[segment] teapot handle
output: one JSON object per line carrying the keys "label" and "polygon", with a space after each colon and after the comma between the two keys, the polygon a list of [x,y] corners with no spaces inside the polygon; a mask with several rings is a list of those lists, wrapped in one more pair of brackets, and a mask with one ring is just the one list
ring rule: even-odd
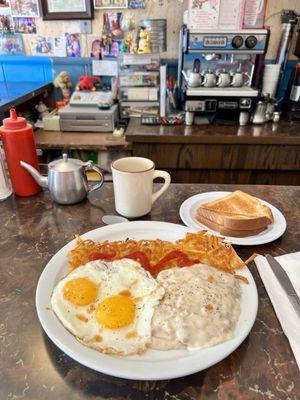
{"label": "teapot handle", "polygon": [[93,191],[97,190],[101,188],[104,182],[104,177],[103,173],[100,168],[95,165],[94,165],[92,161],[88,161],[88,162],[85,166],[85,170],[91,170],[97,172],[100,176],[100,182],[92,187],[88,190],[89,193]]}

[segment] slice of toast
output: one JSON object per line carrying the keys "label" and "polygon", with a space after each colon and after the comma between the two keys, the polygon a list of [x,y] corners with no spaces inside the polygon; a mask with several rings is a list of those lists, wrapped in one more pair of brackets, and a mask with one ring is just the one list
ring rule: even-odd
{"label": "slice of toast", "polygon": [[249,231],[264,230],[269,224],[273,222],[273,216],[271,210],[266,206],[261,204],[259,200],[248,194],[238,190],[223,197],[223,198],[207,203],[203,204],[197,209],[196,216],[197,219],[201,219],[205,218],[205,220],[223,227],[223,229]]}
{"label": "slice of toast", "polygon": [[211,221],[198,214],[196,216],[197,221],[201,223],[207,227],[215,231],[220,233],[222,235],[232,237],[244,237],[253,236],[258,234],[262,232],[267,228],[263,227],[252,230],[240,230],[230,229],[228,228]]}

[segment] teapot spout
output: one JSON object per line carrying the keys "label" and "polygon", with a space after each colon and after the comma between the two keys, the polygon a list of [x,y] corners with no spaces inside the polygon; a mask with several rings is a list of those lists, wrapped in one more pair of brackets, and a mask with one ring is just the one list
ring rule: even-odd
{"label": "teapot spout", "polygon": [[21,166],[27,170],[32,176],[35,180],[41,187],[46,188],[48,187],[48,179],[47,177],[43,177],[36,169],[27,163],[21,160],[20,162]]}

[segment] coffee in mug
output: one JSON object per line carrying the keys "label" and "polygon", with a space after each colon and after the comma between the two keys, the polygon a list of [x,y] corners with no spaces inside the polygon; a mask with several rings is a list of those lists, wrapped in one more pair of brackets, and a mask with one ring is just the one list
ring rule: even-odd
{"label": "coffee in mug", "polygon": [[[117,212],[125,217],[134,218],[140,217],[147,214],[151,211],[152,205],[166,190],[170,186],[171,178],[168,172],[159,170],[155,170],[154,162],[149,159],[140,157],[126,157],[114,161],[111,166],[113,179],[115,206]],[[154,193],[153,192],[153,180],[158,177],[163,178],[165,181],[161,189]]]}

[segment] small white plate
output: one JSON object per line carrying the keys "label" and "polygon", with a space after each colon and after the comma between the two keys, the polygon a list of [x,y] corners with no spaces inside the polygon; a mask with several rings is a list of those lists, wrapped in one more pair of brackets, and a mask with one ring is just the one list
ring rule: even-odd
{"label": "small white plate", "polygon": [[[120,357],[103,354],[80,344],[62,325],[51,310],[50,299],[53,289],[59,281],[68,271],[67,252],[75,246],[75,239],[55,254],[44,269],[39,280],[36,293],[36,306],[39,319],[45,331],[51,340],[64,352],[72,358],[82,364],[97,371],[117,377],[141,380],[160,380],[176,378],[191,374],[207,368],[222,360],[230,354],[242,343],[249,333],[255,320],[257,312],[258,300],[256,285],[248,268],[244,267],[240,272],[248,279],[249,284],[240,283],[242,288],[241,313],[236,328],[234,338],[218,345],[193,352],[185,350],[172,350],[168,351],[148,350],[142,355]],[[155,239],[159,238],[163,240],[175,241],[184,237],[187,232],[192,232],[189,228],[176,224],[152,221],[136,221],[111,225],[99,228],[82,235],[81,238],[99,241],[110,240],[124,240],[129,237],[137,240],[144,239]]]}
{"label": "small white plate", "polygon": [[216,200],[229,194],[232,192],[218,191],[212,192],[202,193],[189,198],[183,202],[180,208],[180,216],[185,225],[196,230],[205,230],[219,237],[224,237],[224,241],[237,245],[241,245],[250,246],[263,244],[271,242],[282,236],[286,229],[287,224],[284,216],[278,209],[264,200],[258,199],[262,204],[268,206],[271,210],[274,218],[274,222],[268,226],[266,230],[256,235],[242,238],[225,236],[207,227],[196,220],[195,216],[197,208],[202,204]]}

